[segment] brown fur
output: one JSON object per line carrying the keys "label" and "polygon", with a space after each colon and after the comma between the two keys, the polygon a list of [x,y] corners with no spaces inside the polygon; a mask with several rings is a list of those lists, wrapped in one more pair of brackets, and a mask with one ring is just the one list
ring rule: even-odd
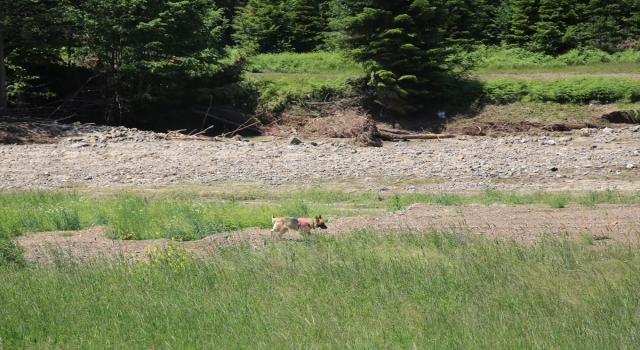
{"label": "brown fur", "polygon": [[284,233],[290,230],[294,231],[298,231],[302,235],[310,235],[312,230],[316,228],[327,229],[325,222],[323,220],[321,215],[316,216],[313,218],[305,218],[309,224],[307,226],[303,226],[299,224],[298,218],[288,217],[275,217],[275,215],[272,215],[273,228],[270,232],[272,238],[274,233],[278,233],[278,238],[281,239]]}

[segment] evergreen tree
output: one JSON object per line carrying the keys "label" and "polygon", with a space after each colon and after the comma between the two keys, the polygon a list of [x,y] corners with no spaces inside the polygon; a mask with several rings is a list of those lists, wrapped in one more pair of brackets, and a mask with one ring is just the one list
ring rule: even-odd
{"label": "evergreen tree", "polygon": [[639,21],[640,1],[634,0],[591,0],[586,8],[583,27],[588,37],[586,44],[606,51],[613,52],[619,50],[622,44],[629,39],[636,40],[640,34],[637,26]]}
{"label": "evergreen tree", "polygon": [[491,45],[501,45],[507,42],[510,32],[512,12],[511,0],[485,0],[483,8],[484,15],[482,19],[483,21],[481,32],[481,36],[484,44]]}
{"label": "evergreen tree", "polygon": [[623,36],[625,37],[625,41],[621,47],[621,49],[633,48],[640,49],[640,0],[623,0],[622,2],[626,15],[622,18]]}
{"label": "evergreen tree", "polygon": [[213,0],[188,0],[180,1],[158,0],[132,0],[124,2],[117,1],[85,0],[82,4],[86,52],[87,59],[94,61],[94,69],[107,77],[110,91],[108,93],[113,99],[115,105],[122,106],[124,101],[133,100],[138,102],[151,101],[166,103],[177,102],[185,95],[185,84],[201,75],[211,73],[210,69],[223,55],[221,39],[225,24],[220,10],[216,8]]}
{"label": "evergreen tree", "polygon": [[21,65],[38,60],[55,60],[58,40],[60,32],[56,25],[59,1],[55,0],[0,0],[0,116],[6,115],[8,111],[7,74],[7,62],[17,69],[22,69]]}
{"label": "evergreen tree", "polygon": [[239,45],[251,51],[259,53],[273,53],[289,51],[296,52],[308,52],[317,48],[322,42],[322,33],[325,31],[327,20],[322,17],[322,8],[326,1],[314,0],[249,0],[247,5],[234,21],[235,34],[234,38]]}
{"label": "evergreen tree", "polygon": [[291,18],[291,26],[292,38],[291,45],[294,52],[310,52],[317,48],[322,42],[322,35],[327,24],[325,20],[321,17],[321,11],[320,7],[323,2],[314,0],[293,0],[289,2],[288,14]]}
{"label": "evergreen tree", "polygon": [[536,31],[535,26],[538,21],[538,12],[539,0],[511,0],[512,12],[510,26],[509,43],[521,47],[527,47],[531,42]]}
{"label": "evergreen tree", "polygon": [[574,9],[575,0],[540,0],[538,11],[539,21],[534,25],[535,30],[531,44],[529,45],[534,51],[538,51],[552,55],[556,55],[567,51],[577,45],[576,39],[570,31],[568,34],[567,30],[570,26],[574,25],[578,17]]}
{"label": "evergreen tree", "polygon": [[453,70],[455,62],[449,60],[454,49],[446,43],[444,35],[448,24],[445,1],[411,0],[398,0],[391,2],[383,0],[362,0],[360,1],[347,1],[335,4],[336,12],[348,15],[334,22],[334,26],[342,30],[346,36],[345,42],[351,55],[357,60],[363,63],[369,75],[369,85],[375,93],[375,102],[386,108],[401,113],[408,113],[422,108],[427,101],[442,97]]}
{"label": "evergreen tree", "polygon": [[258,53],[274,53],[288,51],[292,48],[290,44],[292,34],[289,29],[287,20],[286,3],[280,0],[249,0],[247,4],[234,20],[234,26],[235,32],[233,36],[234,40],[241,46],[250,51]]}
{"label": "evergreen tree", "polygon": [[444,35],[450,45],[458,45],[465,47],[478,43],[483,39],[483,30],[488,21],[482,0],[450,0],[445,2],[445,6],[447,11],[447,24]]}

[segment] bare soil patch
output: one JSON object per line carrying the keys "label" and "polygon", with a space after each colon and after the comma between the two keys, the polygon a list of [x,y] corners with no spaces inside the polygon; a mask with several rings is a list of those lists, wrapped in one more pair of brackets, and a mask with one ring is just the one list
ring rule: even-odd
{"label": "bare soil patch", "polygon": [[[497,205],[439,206],[415,203],[404,210],[377,215],[329,218],[327,231],[315,231],[315,234],[343,234],[362,229],[377,233],[443,231],[462,234],[481,235],[492,238],[509,239],[527,243],[535,242],[546,237],[567,237],[574,240],[583,235],[594,235],[601,239],[594,241],[597,246],[613,242],[629,244],[635,247],[640,245],[640,213],[638,206],[612,205],[600,205],[595,209],[574,205],[559,209],[538,205]],[[146,258],[145,247],[151,246],[162,247],[169,242],[165,239],[138,241],[119,241],[106,238],[104,227],[96,227],[76,232],[49,232],[24,235],[15,240],[25,248],[27,260],[47,262],[59,256],[83,260],[96,258],[123,259]],[[256,248],[263,246],[270,235],[269,229],[249,228],[241,231],[216,234],[200,240],[176,243],[202,257],[213,254],[220,245],[248,244]],[[287,240],[302,240],[298,234],[289,232],[283,238]]]}

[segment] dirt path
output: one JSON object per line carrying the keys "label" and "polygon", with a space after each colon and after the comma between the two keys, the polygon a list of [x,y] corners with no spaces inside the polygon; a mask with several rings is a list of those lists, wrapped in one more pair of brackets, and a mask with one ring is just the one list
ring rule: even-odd
{"label": "dirt path", "polygon": [[[404,210],[373,216],[345,217],[329,218],[329,229],[317,234],[343,234],[363,228],[376,232],[424,232],[432,229],[510,239],[525,242],[533,242],[543,237],[566,235],[573,239],[585,234],[608,238],[594,242],[605,245],[609,242],[629,243],[635,246],[640,245],[640,210],[639,206],[601,205],[595,209],[574,205],[559,209],[541,205],[523,205],[519,206],[499,205],[438,206],[421,204],[415,204]],[[25,257],[32,261],[50,261],[56,257],[71,257],[81,260],[103,257],[132,259],[132,257],[145,258],[145,247],[152,246],[161,247],[168,243],[166,239],[138,241],[116,241],[106,238],[103,226],[76,232],[50,232],[24,235],[15,240],[26,249]],[[269,229],[249,228],[242,231],[218,234],[196,241],[178,243],[188,249],[193,249],[195,254],[202,256],[213,254],[219,245],[233,245],[245,242],[255,247],[263,246],[269,235]],[[301,237],[295,233],[285,235],[286,240],[297,240]]]}

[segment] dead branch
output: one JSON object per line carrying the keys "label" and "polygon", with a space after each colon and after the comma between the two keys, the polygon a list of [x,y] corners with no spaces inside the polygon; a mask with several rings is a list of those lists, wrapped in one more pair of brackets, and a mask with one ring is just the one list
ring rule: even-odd
{"label": "dead branch", "polygon": [[258,122],[254,122],[254,123],[247,125],[243,127],[239,127],[235,130],[231,132],[225,133],[219,136],[222,137],[227,137],[228,134],[232,135],[242,130],[249,128],[258,124]]}
{"label": "dead branch", "polygon": [[198,136],[205,133],[210,129],[214,127],[214,125],[212,125],[203,130],[199,132],[194,134],[193,136]]}
{"label": "dead branch", "polygon": [[52,112],[51,112],[47,118],[50,118],[59,110],[66,104],[70,101],[72,101],[84,88],[91,80],[98,76],[99,75],[95,74],[88,78],[88,79],[74,94],[73,96],[66,100],[60,105]]}
{"label": "dead branch", "polygon": [[204,125],[207,117],[211,108],[212,103],[213,95],[210,96],[210,101],[209,106],[206,112],[205,112],[201,128],[202,131],[204,129]]}
{"label": "dead branch", "polygon": [[[250,127],[244,127],[246,123],[248,120],[241,124],[232,121],[219,117],[213,115],[208,113],[209,112],[204,112],[194,108],[192,108],[191,111],[200,114],[204,115],[207,117],[219,120],[227,124],[234,125],[239,128],[241,128],[246,129]],[[261,133],[257,128],[251,128],[252,130],[256,132]],[[254,123],[249,126],[253,126],[257,124],[258,123]]]}

